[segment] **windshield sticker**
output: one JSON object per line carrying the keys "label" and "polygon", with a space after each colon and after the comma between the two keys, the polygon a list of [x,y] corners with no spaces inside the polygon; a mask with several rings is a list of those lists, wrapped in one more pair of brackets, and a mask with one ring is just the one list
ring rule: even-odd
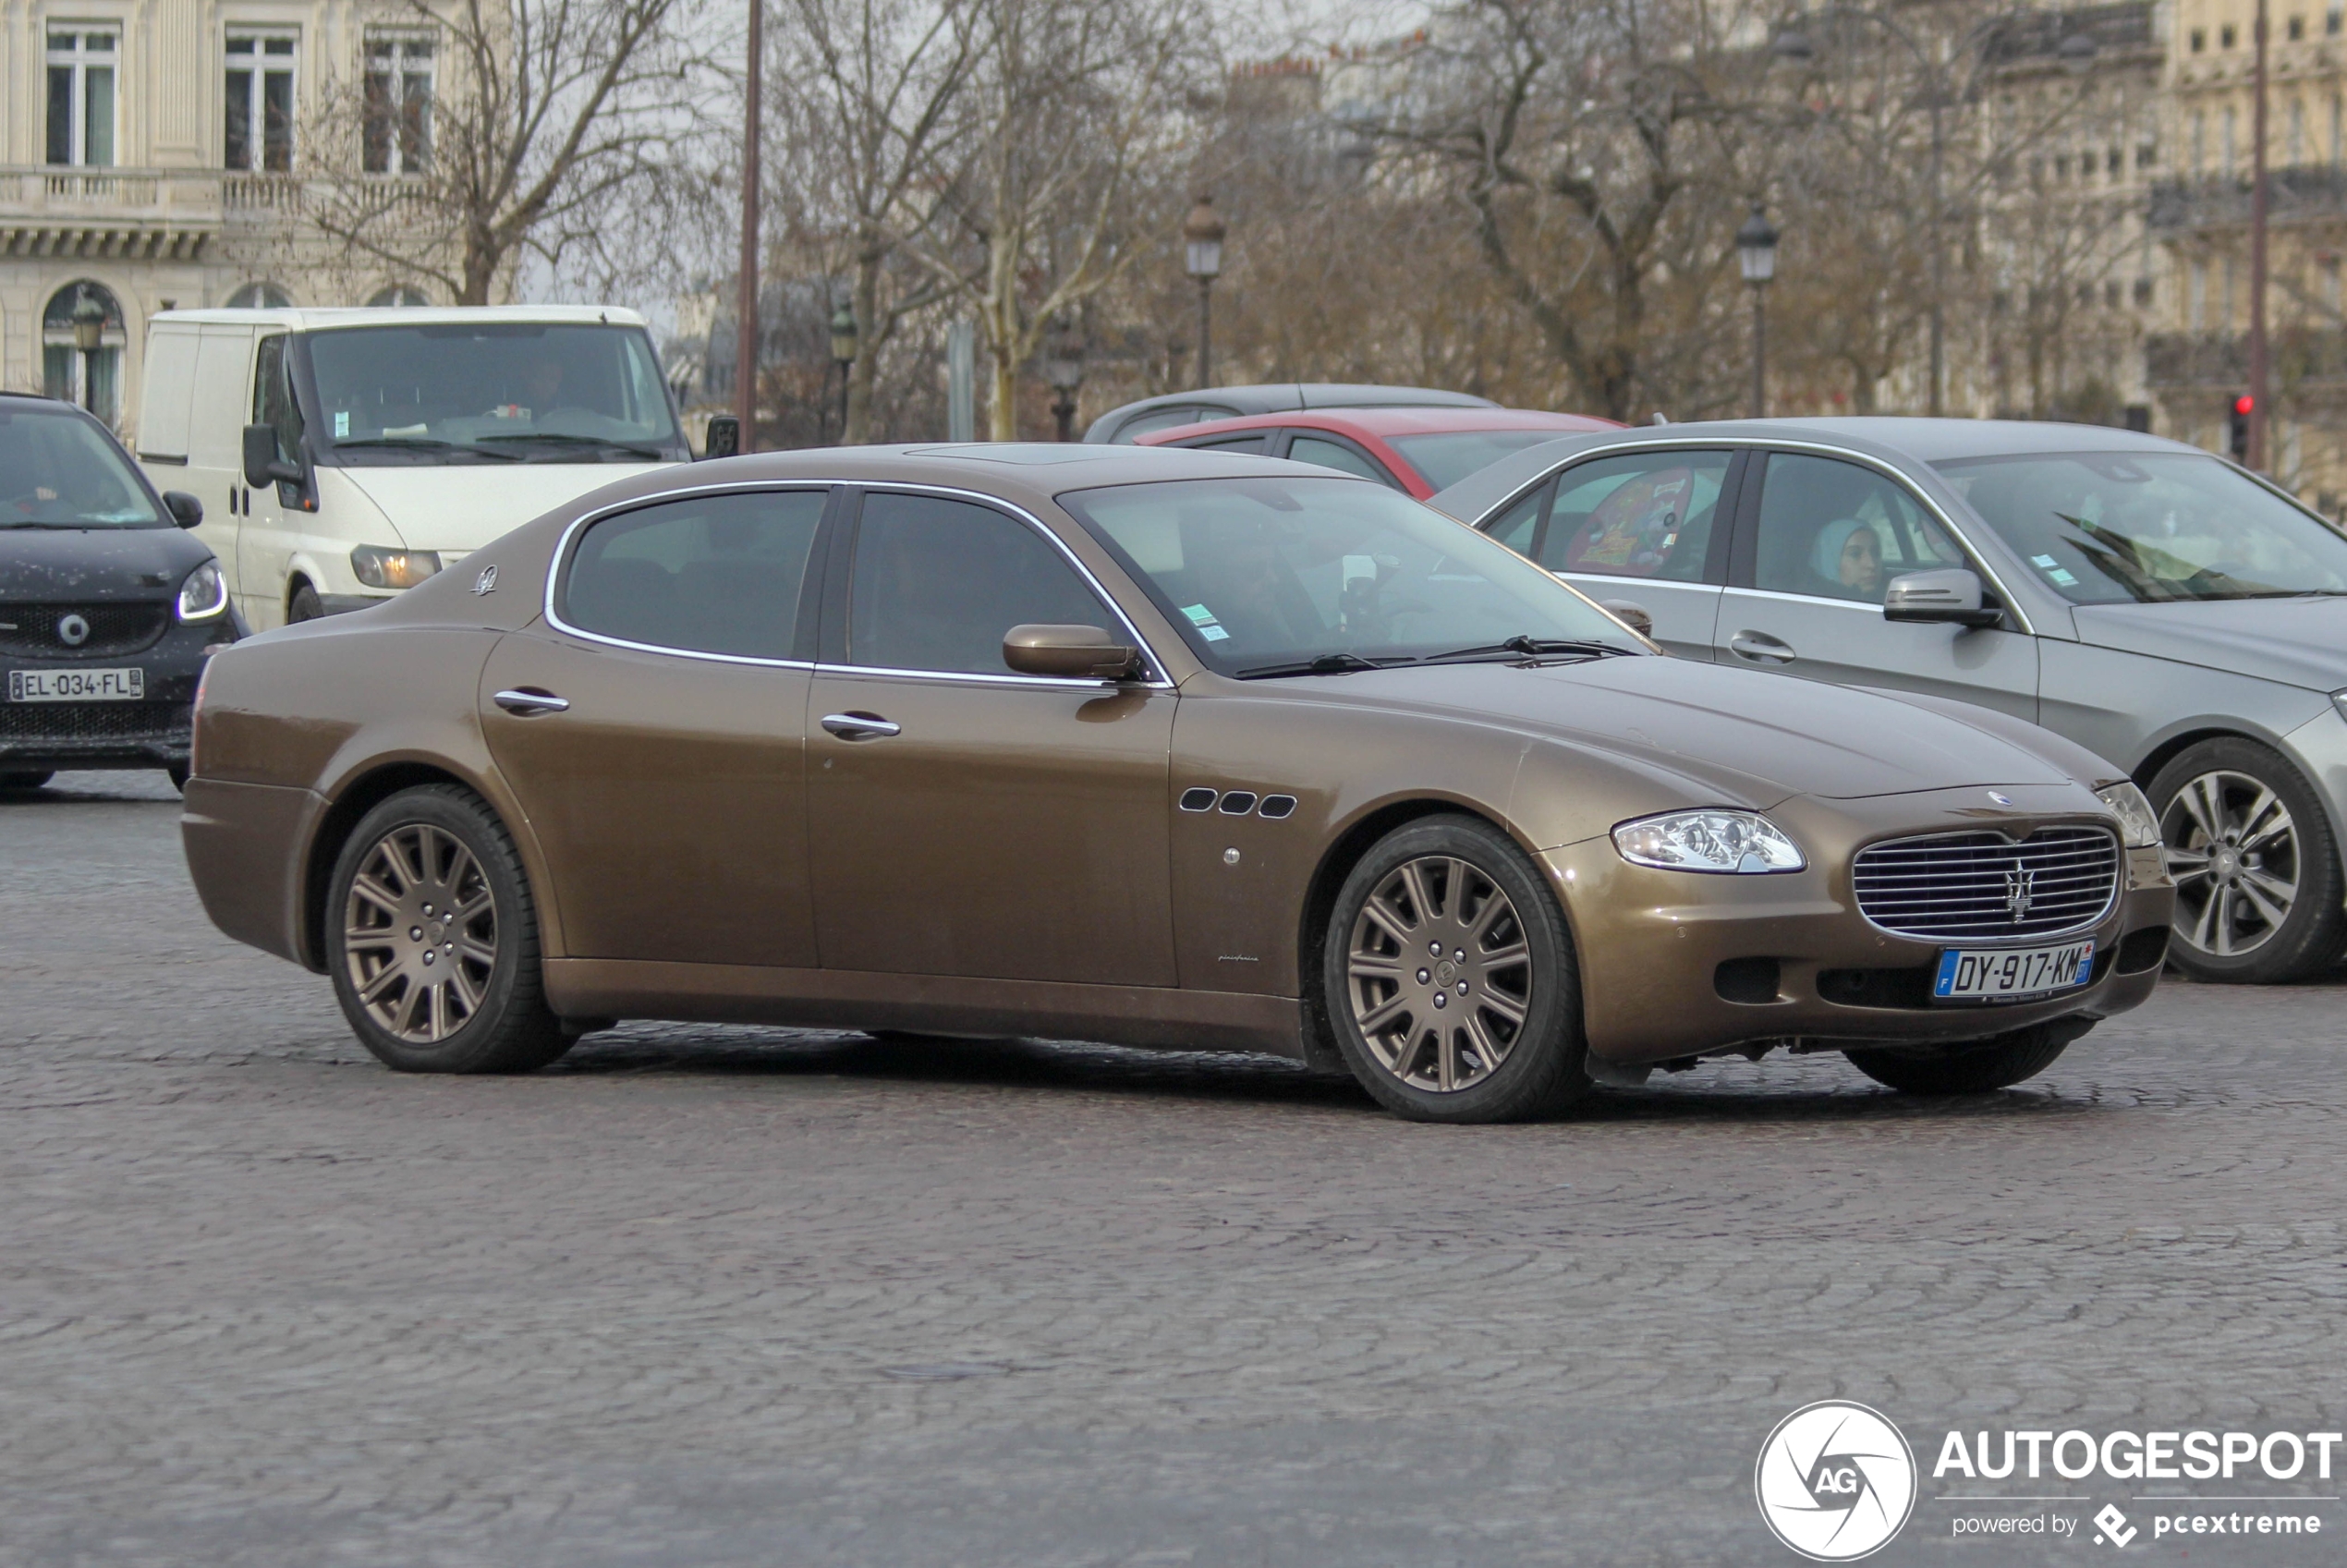
{"label": "windshield sticker", "polygon": [[347,410],[336,410],[334,417],[334,435],[336,440],[347,439],[350,433],[350,413]]}
{"label": "windshield sticker", "polygon": [[1202,626],[1215,623],[1218,618],[1201,603],[1183,607],[1182,613],[1195,624]]}
{"label": "windshield sticker", "polygon": [[1230,635],[1226,629],[1219,625],[1209,625],[1200,626],[1200,634],[1207,641],[1215,642],[1227,639]]}
{"label": "windshield sticker", "polygon": [[2037,554],[2031,557],[2031,564],[2040,569],[2049,579],[2059,586],[2065,587],[2074,586],[2078,580],[2075,576],[2059,565],[2053,556],[2047,554]]}

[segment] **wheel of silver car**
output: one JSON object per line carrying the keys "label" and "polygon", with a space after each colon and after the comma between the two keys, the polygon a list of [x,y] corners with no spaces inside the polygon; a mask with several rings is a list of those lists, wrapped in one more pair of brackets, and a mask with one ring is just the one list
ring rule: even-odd
{"label": "wheel of silver car", "polygon": [[2186,972],[2206,980],[2270,981],[2297,978],[2335,959],[2343,935],[2333,841],[2319,803],[2299,773],[2281,756],[2256,743],[2231,738],[2194,746],[2163,769],[2149,792],[2159,816],[2168,868],[2177,886],[2171,957]]}
{"label": "wheel of silver car", "polygon": [[412,1071],[473,1072],[526,1070],[559,1057],[565,1045],[559,1023],[543,1003],[534,910],[517,855],[502,826],[479,798],[453,785],[430,785],[396,794],[362,818],[346,844],[332,880],[334,930],[331,956],[337,996],[360,1040],[391,1066]]}
{"label": "wheel of silver car", "polygon": [[1467,818],[1438,818],[1407,825],[1371,848],[1339,892],[1329,931],[1326,985],[1332,1023],[1356,1076],[1387,1105],[1421,1120],[1490,1121],[1528,1114],[1586,1088],[1570,942],[1556,905],[1520,850],[1489,825]]}

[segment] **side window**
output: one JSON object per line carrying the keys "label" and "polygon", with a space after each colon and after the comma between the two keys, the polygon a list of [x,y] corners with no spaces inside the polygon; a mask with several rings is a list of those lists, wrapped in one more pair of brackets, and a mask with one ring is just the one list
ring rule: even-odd
{"label": "side window", "polygon": [[934,497],[872,491],[864,498],[854,558],[848,626],[848,662],[865,667],[994,675],[1011,674],[1002,658],[1002,641],[1011,627],[1024,624],[1116,625],[1109,613],[1053,545],[1026,525],[987,506]]}
{"label": "side window", "polygon": [[1298,432],[1292,440],[1287,456],[1292,459],[1391,484],[1393,480],[1383,469],[1349,444],[1323,437]]}
{"label": "side window", "polygon": [[1769,455],[1754,544],[1754,582],[1759,589],[1880,604],[1888,580],[1901,573],[1965,564],[1961,551],[1902,484],[1879,470],[1851,462],[1800,454],[1776,453]]}
{"label": "side window", "polygon": [[1237,410],[1186,405],[1179,405],[1154,409],[1130,418],[1116,429],[1113,440],[1118,444],[1133,444],[1141,436],[1158,432],[1235,415]]}
{"label": "side window", "polygon": [[1549,570],[1689,582],[1702,581],[1731,456],[1727,451],[1670,451],[1599,459],[1563,471],[1536,558]]}
{"label": "side window", "polygon": [[297,406],[291,393],[285,363],[286,334],[275,334],[261,338],[256,350],[250,423],[268,424],[276,432],[278,456],[285,461],[298,462],[302,427]]}
{"label": "side window", "polygon": [[1258,432],[1247,435],[1179,444],[1201,449],[1238,454],[1259,454],[1265,451],[1268,442],[1268,432]]}
{"label": "side window", "polygon": [[1536,550],[1538,527],[1546,516],[1554,483],[1553,480],[1538,485],[1504,508],[1484,531],[1500,542],[1524,555],[1532,556]]}
{"label": "side window", "polygon": [[573,555],[562,589],[562,618],[580,630],[656,647],[764,659],[793,658],[802,584],[827,495],[821,490],[718,494],[664,503],[607,517],[587,529]]}

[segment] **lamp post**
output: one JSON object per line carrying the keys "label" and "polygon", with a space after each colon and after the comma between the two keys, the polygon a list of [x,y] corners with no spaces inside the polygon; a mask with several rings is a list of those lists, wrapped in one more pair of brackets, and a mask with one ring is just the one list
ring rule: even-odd
{"label": "lamp post", "polygon": [[1763,204],[1756,201],[1746,221],[1737,230],[1735,240],[1742,277],[1752,289],[1753,333],[1750,418],[1758,419],[1765,417],[1765,289],[1774,276],[1779,233],[1766,219]]}
{"label": "lamp post", "polygon": [[858,350],[858,330],[853,309],[844,300],[837,306],[829,322],[830,353],[840,372],[840,406],[841,437],[844,442],[848,413],[850,374]]}
{"label": "lamp post", "polygon": [[748,0],[741,231],[737,282],[737,319],[735,409],[740,428],[741,451],[753,453],[757,448],[755,419],[760,332],[758,286],[762,79],[762,16],[765,0]]}
{"label": "lamp post", "polygon": [[2270,469],[2267,385],[2269,374],[2267,327],[2268,188],[2267,162],[2268,63],[2268,0],[2257,0],[2255,15],[2255,43],[2249,310],[2247,468],[2262,472]]}
{"label": "lamp post", "polygon": [[1221,271],[1222,244],[1228,230],[1212,209],[1210,193],[1202,193],[1183,225],[1186,273],[1198,283],[1198,304],[1197,385],[1200,390],[1210,385],[1210,286]]}
{"label": "lamp post", "polygon": [[79,289],[69,317],[74,343],[80,356],[82,368],[82,405],[89,411],[96,415],[95,397],[94,357],[102,347],[106,320],[105,310],[84,286]]}
{"label": "lamp post", "polygon": [[1082,334],[1070,323],[1063,322],[1053,334],[1045,354],[1045,377],[1056,395],[1050,409],[1055,418],[1057,440],[1064,443],[1074,440],[1073,420],[1076,409],[1076,394],[1083,382],[1085,347]]}

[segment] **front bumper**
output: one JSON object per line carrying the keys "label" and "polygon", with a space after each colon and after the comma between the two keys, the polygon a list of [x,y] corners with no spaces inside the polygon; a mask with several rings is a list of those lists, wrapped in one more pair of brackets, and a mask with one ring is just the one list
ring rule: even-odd
{"label": "front bumper", "polygon": [[[1850,887],[1850,857],[1867,842],[1990,826],[2024,834],[2044,826],[2095,820],[2090,795],[2075,787],[2006,788],[2015,808],[1986,811],[1979,788],[1857,800],[1790,800],[1769,812],[1809,854],[1806,871],[1772,875],[1701,875],[1632,866],[1603,837],[1545,852],[1544,868],[1573,921],[1589,1051],[1599,1059],[1626,1064],[1649,1064],[1773,1043],[1929,1047],[1968,1041],[2061,1016],[2104,1017],[2140,1005],[2157,985],[2174,896],[2158,849],[2128,852],[2122,886],[2105,916],[2087,930],[2014,942],[1917,940],[1880,930],[1861,915]],[[1928,977],[1944,947],[2035,947],[2091,936],[2097,944],[2089,984],[2040,1001],[1936,1006],[1928,999]]]}
{"label": "front bumper", "polygon": [[[231,613],[206,623],[170,623],[159,638],[139,649],[68,658],[0,654],[0,771],[19,772],[150,767],[186,768],[190,758],[192,706],[204,663],[213,648],[229,644],[242,635],[242,624]],[[7,673],[18,669],[48,671],[134,666],[144,670],[144,701],[23,703],[6,701]]]}

